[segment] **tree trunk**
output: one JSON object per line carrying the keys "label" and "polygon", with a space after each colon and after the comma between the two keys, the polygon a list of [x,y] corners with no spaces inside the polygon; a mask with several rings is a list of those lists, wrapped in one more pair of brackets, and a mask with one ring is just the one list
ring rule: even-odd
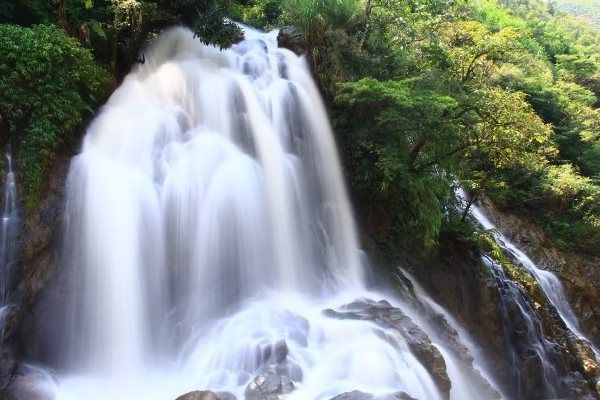
{"label": "tree trunk", "polygon": [[365,11],[366,20],[364,33],[361,37],[359,41],[359,50],[362,50],[362,48],[367,37],[369,33],[371,25],[372,1],[373,0],[367,0],[367,3]]}
{"label": "tree trunk", "polygon": [[464,222],[468,214],[471,207],[476,201],[478,196],[478,192],[475,192],[469,199],[467,202],[466,206],[462,214],[461,222]]}
{"label": "tree trunk", "polygon": [[67,34],[70,34],[69,27],[69,25],[66,13],[66,0],[57,0],[58,8],[58,23],[61,28],[67,32]]}

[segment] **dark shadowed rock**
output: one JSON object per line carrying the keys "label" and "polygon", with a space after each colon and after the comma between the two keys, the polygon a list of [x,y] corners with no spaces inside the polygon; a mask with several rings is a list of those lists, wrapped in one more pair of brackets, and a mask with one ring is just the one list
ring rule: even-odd
{"label": "dark shadowed rock", "polygon": [[355,391],[347,392],[338,395],[331,399],[329,400],[370,400],[374,398],[375,397],[371,394],[366,393],[356,390]]}
{"label": "dark shadowed rock", "polygon": [[0,344],[0,398],[3,391],[8,385],[14,373],[16,368],[16,364],[14,352],[6,346]]}
{"label": "dark shadowed rock", "polygon": [[237,400],[236,396],[229,392],[218,391],[216,393],[219,399],[220,400]]}
{"label": "dark shadowed rock", "polygon": [[356,390],[355,391],[347,392],[338,395],[329,400],[417,400],[402,391],[391,394],[380,396],[376,396]]}
{"label": "dark shadowed rock", "polygon": [[258,375],[247,385],[245,392],[245,400],[279,400],[281,395],[288,393],[294,390],[294,384],[288,377],[280,375],[273,371],[269,370]]}
{"label": "dark shadowed rock", "polygon": [[211,391],[193,391],[178,397],[176,400],[222,400],[222,398],[220,397],[215,393]]}
{"label": "dark shadowed rock", "polygon": [[400,391],[395,393],[391,395],[385,396],[381,398],[377,399],[378,400],[416,400],[416,399],[404,392]]}
{"label": "dark shadowed rock", "polygon": [[297,54],[303,54],[306,50],[306,42],[303,33],[298,27],[288,26],[282,28],[279,33],[277,37],[278,46],[281,47],[286,48],[292,51]]}

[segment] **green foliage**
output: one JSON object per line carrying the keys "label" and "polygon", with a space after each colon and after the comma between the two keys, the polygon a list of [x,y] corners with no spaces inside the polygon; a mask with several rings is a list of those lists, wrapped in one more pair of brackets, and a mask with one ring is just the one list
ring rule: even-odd
{"label": "green foliage", "polygon": [[277,0],[256,0],[251,3],[249,7],[244,8],[243,12],[243,21],[253,26],[267,30],[274,29],[279,24],[283,11],[283,5],[281,1]]}
{"label": "green foliage", "polygon": [[[325,30],[343,30],[347,42],[321,41],[329,60],[314,59],[316,73],[334,99],[333,116],[359,207],[366,210],[364,223],[371,236],[390,247],[388,238],[407,249],[434,249],[439,234],[460,233],[459,224],[444,211],[455,176],[476,193],[488,192],[503,206],[532,216],[564,247],[590,252],[598,247],[597,183],[600,149],[598,78],[599,35],[581,23],[555,11],[546,3],[537,0],[515,1],[477,0],[468,4],[443,0],[398,2],[367,0],[363,10],[355,8],[345,23],[332,17]],[[299,1],[297,8],[313,18],[314,2]],[[294,19],[309,32],[312,19]],[[325,71],[333,65],[342,70],[333,77]],[[568,198],[557,189],[572,190]],[[585,232],[586,240],[573,239]]]}
{"label": "green foliage", "polygon": [[0,115],[3,126],[18,144],[18,154],[21,179],[25,190],[26,209],[29,213],[36,205],[45,174],[59,148],[73,137],[85,116],[91,114],[91,109],[102,96],[106,76],[103,70],[96,64],[88,50],[83,49],[76,40],[68,37],[56,27],[40,25],[28,29],[12,25],[0,24],[0,76]]}
{"label": "green foliage", "polygon": [[360,25],[358,19],[359,3],[355,0],[284,0],[281,22],[299,27],[304,34],[309,62],[319,81],[321,87],[328,97],[333,97],[335,83],[342,79],[351,79],[352,72],[344,65],[344,59],[355,56],[358,48],[358,38],[357,31]]}
{"label": "green foliage", "polygon": [[595,27],[600,28],[600,9],[597,0],[555,0],[555,7],[558,8],[592,23]]}
{"label": "green foliage", "polygon": [[27,0],[21,0],[19,1],[4,1],[0,2],[0,23],[7,23],[18,24],[28,26],[38,23],[45,22],[49,22],[53,17],[53,1]]}

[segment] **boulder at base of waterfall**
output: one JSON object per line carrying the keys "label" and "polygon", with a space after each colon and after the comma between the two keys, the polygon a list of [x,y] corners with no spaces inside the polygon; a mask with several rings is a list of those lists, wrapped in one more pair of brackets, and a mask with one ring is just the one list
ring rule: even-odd
{"label": "boulder at base of waterfall", "polygon": [[225,399],[219,396],[215,393],[211,391],[193,391],[178,397],[176,400],[222,400]]}
{"label": "boulder at base of waterfall", "polygon": [[393,329],[403,337],[413,354],[430,374],[444,399],[449,399],[451,383],[447,374],[445,361],[441,353],[432,343],[428,336],[407,316],[398,308],[392,306],[384,300],[378,302],[368,299],[360,299],[341,307],[337,311],[329,309],[323,311],[325,315],[332,318],[363,320],[372,321],[383,329]]}
{"label": "boulder at base of waterfall", "polygon": [[380,396],[375,396],[371,394],[362,392],[354,389],[354,391],[342,393],[329,400],[417,400],[402,391],[391,394]]}
{"label": "boulder at base of waterfall", "polygon": [[375,397],[371,394],[366,393],[356,390],[352,391],[343,393],[338,395],[331,399],[329,400],[371,400]]}
{"label": "boulder at base of waterfall", "polygon": [[245,400],[280,400],[280,396],[294,390],[294,384],[288,377],[280,375],[273,371],[269,370],[256,376],[247,386],[245,392]]}
{"label": "boulder at base of waterfall", "polygon": [[236,396],[229,392],[226,392],[220,391],[216,393],[219,399],[220,400],[237,400]]}
{"label": "boulder at base of waterfall", "polygon": [[376,400],[418,400],[402,391],[400,391],[393,394],[377,398]]}

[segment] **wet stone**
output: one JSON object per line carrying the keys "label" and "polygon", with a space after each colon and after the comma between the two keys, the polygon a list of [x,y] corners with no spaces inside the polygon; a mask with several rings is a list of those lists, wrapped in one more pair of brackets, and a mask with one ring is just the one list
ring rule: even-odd
{"label": "wet stone", "polygon": [[370,400],[375,398],[372,394],[366,393],[356,390],[355,391],[347,392],[341,394],[336,396],[329,400]]}
{"label": "wet stone", "polygon": [[269,370],[258,375],[247,385],[245,392],[245,400],[280,400],[280,396],[284,394],[289,393],[295,389],[294,384],[288,377],[280,375],[273,371]]}
{"label": "wet stone", "polygon": [[176,400],[224,400],[220,397],[215,393],[211,391],[192,391],[176,398]]}

